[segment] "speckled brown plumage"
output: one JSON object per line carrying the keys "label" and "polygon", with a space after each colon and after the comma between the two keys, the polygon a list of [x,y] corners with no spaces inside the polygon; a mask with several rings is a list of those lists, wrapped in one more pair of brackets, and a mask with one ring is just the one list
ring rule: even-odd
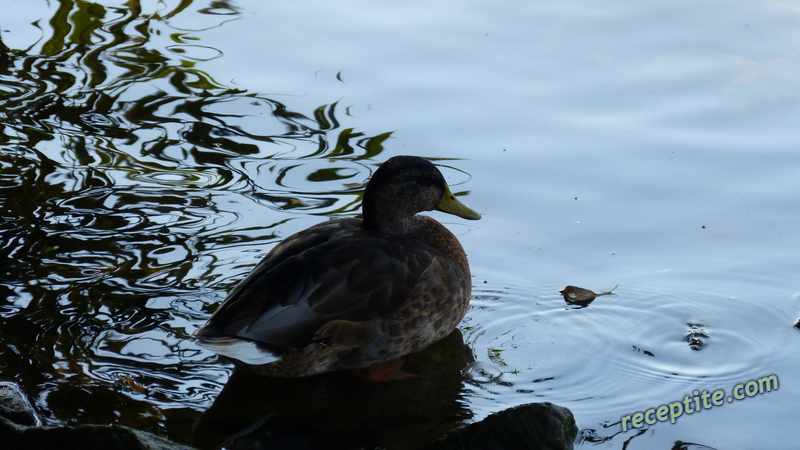
{"label": "speckled brown plumage", "polygon": [[466,254],[455,236],[436,220],[415,213],[441,207],[446,202],[456,202],[461,216],[476,219],[478,215],[455,200],[439,171],[429,161],[416,157],[395,157],[384,163],[371,179],[364,194],[363,219],[334,219],[318,224],[291,236],[276,246],[240,284],[235,287],[206,325],[194,333],[200,344],[224,354],[214,343],[221,340],[254,342],[259,350],[274,356],[273,362],[248,367],[257,372],[274,376],[300,377],[330,371],[364,367],[391,360],[421,349],[446,336],[456,327],[466,313],[471,292],[470,272]]}

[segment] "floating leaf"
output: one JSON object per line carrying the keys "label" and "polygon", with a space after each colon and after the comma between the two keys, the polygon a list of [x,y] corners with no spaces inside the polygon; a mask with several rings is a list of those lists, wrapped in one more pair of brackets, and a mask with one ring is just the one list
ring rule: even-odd
{"label": "floating leaf", "polygon": [[590,290],[574,286],[566,286],[563,290],[559,291],[568,303],[579,304],[587,304],[593,301],[597,296],[612,295],[614,291],[618,285],[606,292],[596,293]]}
{"label": "floating leaf", "polygon": [[134,379],[120,375],[119,375],[118,379],[129,387],[132,391],[139,393],[146,391],[148,388],[137,383]]}

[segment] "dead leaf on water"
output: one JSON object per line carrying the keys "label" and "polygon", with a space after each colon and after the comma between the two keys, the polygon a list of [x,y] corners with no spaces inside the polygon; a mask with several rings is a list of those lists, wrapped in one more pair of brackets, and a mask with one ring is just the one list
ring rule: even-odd
{"label": "dead leaf on water", "polygon": [[589,303],[599,296],[610,295],[617,295],[612,293],[618,286],[618,285],[606,292],[596,293],[590,290],[570,285],[559,291],[568,303]]}
{"label": "dead leaf on water", "polygon": [[118,379],[129,387],[135,392],[140,393],[146,391],[148,388],[137,383],[134,379],[120,375],[119,374]]}

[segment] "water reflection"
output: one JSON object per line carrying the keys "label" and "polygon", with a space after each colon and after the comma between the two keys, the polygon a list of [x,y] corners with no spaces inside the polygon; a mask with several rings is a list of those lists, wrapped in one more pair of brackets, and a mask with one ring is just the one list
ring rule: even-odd
{"label": "water reflection", "polygon": [[[5,260],[0,275],[0,378],[18,380],[47,423],[119,423],[188,443],[196,413],[208,407],[227,380],[230,371],[186,340],[230,288],[278,238],[276,228],[293,218],[285,213],[357,215],[364,185],[391,132],[370,136],[339,124],[337,103],[321,105],[307,116],[269,97],[223,86],[201,68],[202,62],[222,54],[210,44],[200,42],[201,31],[237,19],[239,13],[227,1],[198,6],[187,0],[146,13],[138,1],[119,6],[64,0],[53,5],[51,16],[35,22],[43,37],[17,49],[0,42],[0,259]],[[437,386],[453,406],[457,390],[453,371],[449,387]],[[187,15],[186,23],[203,24],[193,29],[176,23]],[[451,411],[449,417],[463,417],[464,411]],[[238,381],[225,390],[236,392]]]}
{"label": "water reflection", "polygon": [[371,448],[378,446],[385,448],[413,448],[442,435],[472,416],[460,398],[462,385],[461,369],[472,360],[471,351],[463,342],[461,332],[457,331],[423,351],[404,357],[404,370],[419,376],[405,382],[383,383],[364,382],[349,372],[336,372],[303,379],[268,379],[236,371],[213,404],[195,423],[192,444],[201,448],[249,449],[255,448]]}

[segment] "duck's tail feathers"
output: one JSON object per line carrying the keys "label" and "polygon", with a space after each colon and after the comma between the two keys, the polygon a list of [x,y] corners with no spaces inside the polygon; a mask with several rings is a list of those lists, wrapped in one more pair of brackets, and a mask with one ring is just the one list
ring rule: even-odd
{"label": "duck's tail feathers", "polygon": [[205,335],[198,333],[202,328],[191,334],[199,346],[212,351],[218,354],[237,360],[250,365],[262,365],[271,363],[280,359],[280,355],[264,346],[252,341],[232,336],[219,335],[211,336]]}

